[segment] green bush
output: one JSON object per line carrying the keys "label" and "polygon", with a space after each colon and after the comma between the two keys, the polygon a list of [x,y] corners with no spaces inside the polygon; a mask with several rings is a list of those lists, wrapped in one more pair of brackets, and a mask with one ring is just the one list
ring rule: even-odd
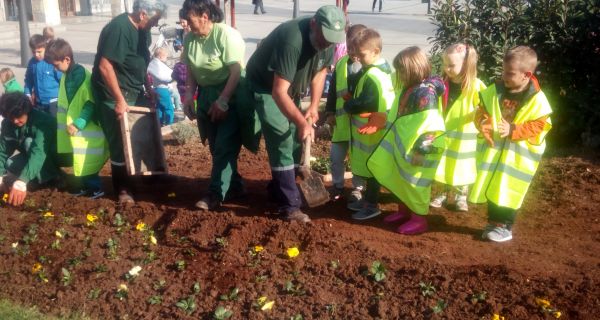
{"label": "green bush", "polygon": [[193,123],[181,121],[173,125],[172,124],[173,136],[179,144],[183,145],[191,142],[194,138],[199,137],[198,129]]}
{"label": "green bush", "polygon": [[[533,48],[538,54],[539,63],[536,75],[540,81],[542,88],[549,99],[554,112],[552,119],[554,126],[549,138],[554,145],[571,145],[582,142],[585,146],[600,147],[600,110],[597,106],[600,100],[600,0],[449,0],[440,0],[433,9],[432,21],[437,27],[436,34],[429,39],[433,44],[432,55],[438,55],[447,46],[458,41],[468,41],[474,45],[480,56],[479,67],[479,77],[488,84],[499,78],[501,74],[503,53],[508,49],[517,45],[527,45]],[[440,63],[438,58],[436,64]]]}

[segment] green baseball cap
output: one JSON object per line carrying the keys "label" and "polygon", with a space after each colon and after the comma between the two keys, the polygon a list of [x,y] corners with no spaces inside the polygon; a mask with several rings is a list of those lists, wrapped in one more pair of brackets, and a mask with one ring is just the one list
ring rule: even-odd
{"label": "green baseball cap", "polygon": [[345,29],[346,23],[346,19],[342,10],[336,6],[330,5],[320,7],[315,14],[315,19],[319,24],[321,26],[324,37],[328,42],[333,43],[340,43],[345,42],[346,38]]}

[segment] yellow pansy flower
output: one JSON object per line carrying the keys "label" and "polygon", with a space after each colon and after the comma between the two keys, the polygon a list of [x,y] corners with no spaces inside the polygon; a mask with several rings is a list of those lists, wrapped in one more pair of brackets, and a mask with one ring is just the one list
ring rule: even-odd
{"label": "yellow pansy flower", "polygon": [[257,245],[255,247],[254,245],[253,251],[257,253],[262,251],[264,250],[263,246]]}
{"label": "yellow pansy flower", "polygon": [[553,316],[558,319],[559,318],[561,317],[562,313],[559,311],[555,311],[554,313],[553,311]]}
{"label": "yellow pansy flower", "polygon": [[2,200],[3,202],[7,202],[9,197],[9,195],[5,193],[2,198]]}
{"label": "yellow pansy flower", "polygon": [[287,249],[287,254],[289,258],[293,258],[299,255],[300,252],[298,248],[296,247],[292,247]]}
{"label": "yellow pansy flower", "polygon": [[157,245],[157,238],[156,240],[155,236],[151,235],[149,239],[150,239],[150,241],[153,245]]}
{"label": "yellow pansy flower", "polygon": [[136,230],[141,231],[145,231],[147,229],[147,225],[144,222],[140,221],[136,224]]}
{"label": "yellow pansy flower", "polygon": [[63,238],[64,236],[61,232],[57,230],[56,232],[55,230],[55,236],[59,238]]}
{"label": "yellow pansy flower", "polygon": [[273,308],[274,304],[275,301],[271,301],[264,303],[264,305],[262,305],[261,309],[262,311],[271,310]]}
{"label": "yellow pansy flower", "polygon": [[98,221],[98,216],[94,214],[90,213],[89,212],[86,216],[86,218],[89,223],[94,223],[97,219]]}
{"label": "yellow pansy flower", "polygon": [[543,308],[547,308],[551,306],[551,304],[549,300],[544,299],[540,298],[536,298],[536,302],[538,305],[539,306]]}
{"label": "yellow pansy flower", "polygon": [[34,274],[36,274],[41,271],[42,267],[43,266],[39,263],[35,263],[32,267],[31,272]]}
{"label": "yellow pansy flower", "polygon": [[266,296],[262,296],[263,297],[259,297],[257,300],[257,303],[262,306],[265,302],[266,302],[267,298]]}
{"label": "yellow pansy flower", "polygon": [[50,211],[48,211],[44,213],[43,216],[43,217],[47,218],[52,217],[54,217],[54,214]]}

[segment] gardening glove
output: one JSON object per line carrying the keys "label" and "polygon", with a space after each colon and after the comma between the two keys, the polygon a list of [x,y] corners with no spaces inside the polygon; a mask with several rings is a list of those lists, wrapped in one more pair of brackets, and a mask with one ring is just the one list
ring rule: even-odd
{"label": "gardening glove", "polygon": [[364,113],[359,115],[359,117],[364,118],[368,118],[368,122],[365,125],[358,129],[359,134],[372,134],[376,132],[381,129],[385,128],[386,124],[387,117],[385,112],[374,112],[372,113]]}
{"label": "gardening glove", "polygon": [[18,206],[22,204],[24,201],[26,197],[27,193],[26,183],[24,181],[18,180],[14,182],[10,192],[9,195],[8,203],[14,206]]}

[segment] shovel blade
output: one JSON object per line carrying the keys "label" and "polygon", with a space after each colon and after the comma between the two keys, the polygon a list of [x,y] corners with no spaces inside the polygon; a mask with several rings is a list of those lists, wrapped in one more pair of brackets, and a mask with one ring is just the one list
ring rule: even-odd
{"label": "shovel blade", "polygon": [[304,177],[298,181],[298,187],[304,198],[308,207],[313,208],[322,205],[326,203],[330,200],[329,194],[319,176],[314,172],[309,170],[309,174],[304,174]]}

